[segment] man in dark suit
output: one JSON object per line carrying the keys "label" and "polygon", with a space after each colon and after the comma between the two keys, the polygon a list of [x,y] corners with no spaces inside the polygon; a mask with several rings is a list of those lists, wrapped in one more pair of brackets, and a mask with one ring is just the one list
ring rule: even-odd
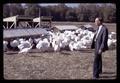
{"label": "man in dark suit", "polygon": [[107,49],[108,51],[108,44],[107,46],[108,36],[108,30],[105,25],[101,24],[103,23],[103,19],[99,17],[98,16],[95,20],[95,23],[98,27],[96,31],[95,36],[94,35],[91,47],[93,50],[95,47],[95,55],[93,67],[93,78],[95,79],[99,78],[99,74],[102,73],[102,56],[101,56],[103,51],[104,53]]}

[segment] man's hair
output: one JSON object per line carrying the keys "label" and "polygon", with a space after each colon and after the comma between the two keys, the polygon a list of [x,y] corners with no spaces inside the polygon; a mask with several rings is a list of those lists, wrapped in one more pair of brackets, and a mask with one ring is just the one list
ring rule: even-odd
{"label": "man's hair", "polygon": [[101,17],[97,17],[101,23],[103,22],[103,18]]}

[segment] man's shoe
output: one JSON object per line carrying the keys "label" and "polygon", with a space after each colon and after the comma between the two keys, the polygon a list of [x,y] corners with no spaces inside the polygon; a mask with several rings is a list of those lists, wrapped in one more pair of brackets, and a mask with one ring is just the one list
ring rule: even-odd
{"label": "man's shoe", "polygon": [[99,74],[102,74],[102,71],[99,71]]}
{"label": "man's shoe", "polygon": [[93,76],[93,79],[98,79],[99,77],[99,75],[95,76]]}
{"label": "man's shoe", "polygon": [[94,80],[98,80],[100,78],[98,77],[93,77]]}

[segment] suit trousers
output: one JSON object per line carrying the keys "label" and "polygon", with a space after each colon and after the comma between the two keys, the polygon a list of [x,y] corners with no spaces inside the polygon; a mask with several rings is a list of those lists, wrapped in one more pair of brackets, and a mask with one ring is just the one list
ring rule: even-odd
{"label": "suit trousers", "polygon": [[97,77],[98,78],[99,77],[99,73],[103,72],[102,71],[102,53],[100,54],[97,53],[99,52],[95,52],[95,55],[93,67],[93,77]]}

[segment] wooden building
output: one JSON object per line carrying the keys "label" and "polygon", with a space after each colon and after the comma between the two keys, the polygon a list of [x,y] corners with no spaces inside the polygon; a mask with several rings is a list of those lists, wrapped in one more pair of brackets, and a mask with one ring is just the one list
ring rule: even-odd
{"label": "wooden building", "polygon": [[51,27],[52,19],[52,17],[50,16],[40,16],[42,17],[38,17],[33,19],[34,25],[35,28],[40,27],[44,28],[48,28]]}
{"label": "wooden building", "polygon": [[15,28],[13,29],[18,28],[29,28],[33,27],[33,23],[32,19],[34,19],[32,17],[28,17],[18,15],[9,17],[3,19],[3,28],[6,29],[10,29]]}

